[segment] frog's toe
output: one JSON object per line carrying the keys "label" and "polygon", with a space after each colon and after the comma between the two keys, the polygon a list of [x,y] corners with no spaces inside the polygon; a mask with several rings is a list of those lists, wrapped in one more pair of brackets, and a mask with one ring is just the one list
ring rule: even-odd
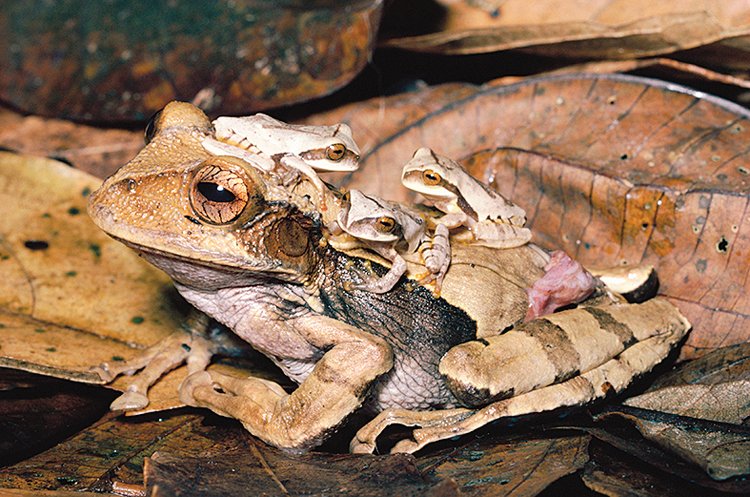
{"label": "frog's toe", "polygon": [[374,441],[364,441],[359,439],[355,436],[350,443],[350,452],[354,454],[372,454],[376,447]]}
{"label": "frog's toe", "polygon": [[147,396],[141,392],[131,391],[126,391],[119,397],[110,404],[110,410],[115,411],[130,411],[143,409],[148,406],[149,400]]}
{"label": "frog's toe", "polygon": [[213,381],[210,374],[206,371],[198,371],[185,378],[179,388],[179,395],[180,401],[189,406],[195,407],[199,407],[199,405],[196,401],[193,394],[197,388],[206,386],[211,387],[213,386]]}
{"label": "frog's toe", "polygon": [[421,444],[409,439],[405,439],[400,441],[394,445],[390,452],[391,454],[402,453],[411,453],[415,452],[421,448],[423,444]]}
{"label": "frog's toe", "polygon": [[107,383],[111,382],[116,378],[116,374],[111,371],[108,363],[103,363],[96,366],[91,367],[90,370],[92,373],[97,374],[100,378],[102,382]]}

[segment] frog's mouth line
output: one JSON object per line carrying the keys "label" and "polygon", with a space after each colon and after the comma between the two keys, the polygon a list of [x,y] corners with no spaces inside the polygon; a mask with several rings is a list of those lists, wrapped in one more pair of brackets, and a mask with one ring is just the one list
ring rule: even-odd
{"label": "frog's mouth line", "polygon": [[[243,284],[253,284],[256,280],[258,284],[266,284],[270,281],[282,281],[295,283],[299,282],[294,278],[284,278],[285,275],[293,275],[294,273],[270,267],[264,268],[254,267],[250,268],[240,261],[233,263],[232,261],[222,262],[206,260],[198,260],[172,252],[142,245],[110,234],[109,236],[133,250],[150,262],[154,259],[164,259],[192,267],[219,271],[228,275],[242,275]],[[166,271],[161,265],[151,262],[154,266]]]}

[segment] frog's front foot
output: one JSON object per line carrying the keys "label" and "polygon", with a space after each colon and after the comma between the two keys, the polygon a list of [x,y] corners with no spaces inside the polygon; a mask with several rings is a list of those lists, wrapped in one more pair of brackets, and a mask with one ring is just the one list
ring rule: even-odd
{"label": "frog's front foot", "polygon": [[121,375],[132,375],[133,379],[127,387],[123,394],[112,402],[110,409],[114,411],[130,411],[143,409],[149,405],[148,389],[166,373],[183,363],[187,361],[189,373],[204,370],[209,364],[212,354],[211,342],[200,336],[181,330],[172,334],[128,361],[117,363],[104,363],[91,369],[108,383]]}

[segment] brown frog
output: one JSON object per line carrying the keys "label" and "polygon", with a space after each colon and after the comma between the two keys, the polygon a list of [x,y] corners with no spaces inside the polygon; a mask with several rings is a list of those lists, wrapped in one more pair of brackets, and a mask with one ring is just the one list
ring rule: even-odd
{"label": "brown frog", "polygon": [[[200,144],[211,132],[211,123],[202,112],[187,103],[171,103],[162,111],[149,144],[130,162],[113,175],[90,197],[89,212],[98,226],[171,275],[179,292],[194,306],[219,321],[272,360],[300,386],[289,394],[276,383],[253,377],[241,379],[203,370],[214,350],[210,340],[181,332],[120,369],[103,367],[104,377],[141,368],[146,377],[130,394],[145,395],[145,390],[163,371],[186,359],[191,374],[180,388],[181,398],[190,405],[203,407],[240,420],[249,431],[270,444],[296,452],[319,445],[352,412],[364,406],[378,415],[358,432],[350,447],[355,452],[374,451],[377,435],[391,423],[417,427],[412,439],[400,441],[392,450],[412,452],[431,442],[465,433],[499,417],[581,404],[625,388],[632,379],[660,362],[687,331],[690,324],[669,302],[658,298],[636,305],[589,298],[578,307],[522,323],[529,305],[526,289],[542,276],[550,257],[532,244],[503,249],[456,243],[439,299],[414,281],[400,280],[390,291],[380,294],[356,289],[372,279],[370,262],[338,251],[323,241],[321,214],[296,204],[296,192],[277,192],[259,171],[236,157],[211,156]],[[385,275],[385,269],[375,264],[375,271]]]}

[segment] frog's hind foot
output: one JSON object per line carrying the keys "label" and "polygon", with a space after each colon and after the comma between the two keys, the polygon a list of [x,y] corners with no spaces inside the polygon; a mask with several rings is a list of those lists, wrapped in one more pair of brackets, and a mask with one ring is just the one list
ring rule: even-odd
{"label": "frog's hind foot", "polygon": [[[424,428],[451,425],[456,424],[472,415],[475,411],[463,408],[431,411],[416,411],[395,408],[383,411],[358,431],[350,443],[350,452],[363,454],[375,452],[377,437],[390,425],[418,426]],[[398,447],[404,448],[412,440],[401,440],[391,452],[412,452],[408,450],[394,450]]]}
{"label": "frog's hind foot", "polygon": [[432,240],[429,246],[422,251],[422,255],[424,266],[429,272],[418,280],[419,285],[434,282],[434,293],[436,296],[440,295],[443,280],[451,262],[451,257],[449,235],[449,228],[444,224],[438,224],[435,229]]}

